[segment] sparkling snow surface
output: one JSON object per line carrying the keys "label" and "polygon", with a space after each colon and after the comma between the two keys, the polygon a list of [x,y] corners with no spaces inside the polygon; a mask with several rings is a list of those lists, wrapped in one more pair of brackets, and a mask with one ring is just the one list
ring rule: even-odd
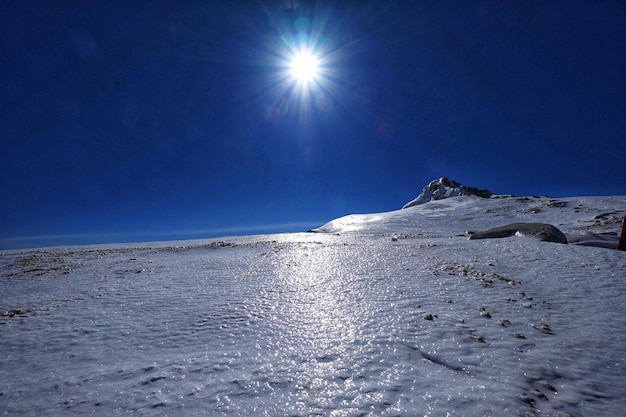
{"label": "sparkling snow surface", "polygon": [[561,199],[487,199],[458,197],[384,214],[351,216],[333,221],[318,230],[333,232],[254,236],[202,241],[44,249],[0,252],[0,378],[0,414],[11,416],[161,415],[302,416],[622,416],[626,405],[626,253],[604,248],[550,243],[522,237],[468,241],[464,230],[488,228],[519,221],[550,222],[570,236],[601,232],[612,238],[621,229],[626,197]]}

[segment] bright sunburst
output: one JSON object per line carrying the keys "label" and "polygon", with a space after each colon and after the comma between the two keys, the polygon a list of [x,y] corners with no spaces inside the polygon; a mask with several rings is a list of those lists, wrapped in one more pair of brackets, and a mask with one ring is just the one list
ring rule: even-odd
{"label": "bright sunburst", "polygon": [[[313,114],[330,115],[337,105],[339,96],[347,91],[341,82],[348,81],[346,69],[342,70],[338,65],[343,47],[339,42],[341,38],[336,34],[336,30],[329,26],[326,18],[322,15],[310,20],[302,16],[292,19],[269,19],[276,23],[275,29],[262,49],[263,53],[258,56],[261,62],[273,70],[260,72],[260,88],[266,103],[264,107],[267,120],[276,121],[288,114],[298,114],[302,125],[313,122]],[[273,33],[280,33],[276,37]]]}
{"label": "bright sunburst", "polygon": [[291,62],[291,74],[298,82],[307,83],[313,81],[318,73],[318,60],[309,51],[301,50],[293,58]]}

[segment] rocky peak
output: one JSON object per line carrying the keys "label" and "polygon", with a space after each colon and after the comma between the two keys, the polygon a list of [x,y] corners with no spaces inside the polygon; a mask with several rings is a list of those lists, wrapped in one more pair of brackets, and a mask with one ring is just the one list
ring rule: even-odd
{"label": "rocky peak", "polygon": [[409,202],[402,207],[403,209],[417,205],[426,203],[430,201],[443,199],[463,195],[471,195],[485,198],[489,198],[494,195],[494,194],[487,190],[462,185],[458,182],[451,180],[446,177],[442,177],[432,181],[423,189],[419,196]]}

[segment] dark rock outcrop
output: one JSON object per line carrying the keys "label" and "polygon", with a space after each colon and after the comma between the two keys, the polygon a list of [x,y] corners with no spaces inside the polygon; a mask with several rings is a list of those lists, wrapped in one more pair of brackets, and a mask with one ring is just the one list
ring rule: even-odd
{"label": "dark rock outcrop", "polygon": [[538,237],[542,241],[544,241],[567,244],[568,242],[566,237],[563,232],[551,224],[541,223],[513,223],[484,231],[471,233],[470,239],[502,238],[517,235]]}

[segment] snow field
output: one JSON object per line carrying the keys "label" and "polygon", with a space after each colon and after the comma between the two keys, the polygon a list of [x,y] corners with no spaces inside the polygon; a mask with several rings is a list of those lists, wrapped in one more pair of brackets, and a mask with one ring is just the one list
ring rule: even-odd
{"label": "snow field", "polygon": [[417,237],[376,233],[367,235],[293,234],[235,238],[226,241],[194,242],[182,246],[148,245],[4,252],[1,258],[0,305],[5,313],[0,319],[0,410],[7,415],[277,415],[572,416],[617,416],[624,410],[626,394],[624,305],[626,260],[623,253],[606,249],[555,244],[524,238],[470,241],[463,237]]}

